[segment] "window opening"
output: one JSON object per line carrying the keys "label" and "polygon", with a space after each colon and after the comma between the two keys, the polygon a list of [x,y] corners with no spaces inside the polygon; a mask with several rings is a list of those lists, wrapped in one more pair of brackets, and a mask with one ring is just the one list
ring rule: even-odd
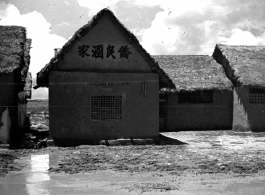
{"label": "window opening", "polygon": [[265,89],[252,88],[251,90],[250,88],[250,103],[265,103]]}
{"label": "window opening", "polygon": [[91,119],[94,120],[115,120],[122,119],[122,96],[91,96]]}

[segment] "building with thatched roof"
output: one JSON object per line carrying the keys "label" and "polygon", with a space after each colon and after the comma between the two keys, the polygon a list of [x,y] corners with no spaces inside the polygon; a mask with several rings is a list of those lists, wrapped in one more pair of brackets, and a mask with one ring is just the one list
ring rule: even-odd
{"label": "building with thatched roof", "polygon": [[234,90],[233,129],[259,131],[264,131],[265,129],[265,61],[265,46],[233,46],[229,45],[217,44],[214,51],[213,56],[216,60],[219,63],[223,66],[226,72],[227,77],[232,81],[235,87]]}
{"label": "building with thatched roof", "polygon": [[30,62],[30,50],[31,40],[26,38],[26,30],[24,27],[14,26],[0,26],[0,83],[1,87],[0,94],[1,92],[0,99],[0,142],[4,143],[8,143],[13,140],[15,140],[19,133],[16,131],[20,128],[23,128],[25,123],[26,111],[25,106],[27,102],[27,98],[31,98],[31,76],[28,71]]}
{"label": "building with thatched roof", "polygon": [[204,55],[164,55],[160,56],[153,56],[155,59],[168,75],[175,85],[175,90],[162,90],[161,96],[164,96],[164,102],[161,97],[160,104],[160,117],[161,129],[165,129],[165,131],[192,130],[206,130],[227,129],[231,129],[232,123],[232,106],[233,102],[232,83],[226,76],[223,67],[216,62],[212,57]]}
{"label": "building with thatched roof", "polygon": [[73,36],[37,75],[37,87],[49,87],[50,136],[52,137],[57,145],[74,145],[104,140],[123,138],[157,138],[159,134],[159,89],[166,88],[174,88],[174,84],[167,75],[147,52],[143,48],[135,36],[124,27],[109,9],[104,9],[94,16],[92,20],[77,31]]}

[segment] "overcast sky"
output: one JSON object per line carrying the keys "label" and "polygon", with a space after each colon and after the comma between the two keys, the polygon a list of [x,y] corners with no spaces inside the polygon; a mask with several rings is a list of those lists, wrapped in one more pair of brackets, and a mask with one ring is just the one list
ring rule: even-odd
{"label": "overcast sky", "polygon": [[[160,0],[0,0],[0,25],[19,25],[27,28],[27,36],[32,39],[31,59],[30,70],[35,78],[37,72],[48,63],[54,54],[54,48],[61,48],[66,42],[78,29],[84,25],[99,11],[104,8],[108,8],[113,11],[117,18],[131,31],[135,34],[142,45],[151,55],[183,55],[188,54],[192,55],[203,54],[211,55],[216,43],[220,43],[236,45],[265,45],[265,0]],[[33,98],[47,97],[43,91],[38,89],[34,93]]]}

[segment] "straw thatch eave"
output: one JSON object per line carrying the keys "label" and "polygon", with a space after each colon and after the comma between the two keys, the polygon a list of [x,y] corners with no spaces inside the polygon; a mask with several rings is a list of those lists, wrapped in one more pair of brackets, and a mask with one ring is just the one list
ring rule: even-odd
{"label": "straw thatch eave", "polygon": [[30,52],[31,40],[26,38],[26,30],[24,27],[16,26],[0,26],[0,75],[12,73],[16,77],[14,79],[14,83],[16,86],[16,90],[15,94],[18,95],[18,103],[26,103],[27,101],[26,99],[31,97],[31,79],[32,81],[31,75],[28,71],[30,62]]}
{"label": "straw thatch eave", "polygon": [[21,75],[22,81],[25,81],[28,75],[28,72],[30,64],[30,52],[32,40],[30,39],[26,39],[26,42],[24,46],[24,65],[21,71]]}
{"label": "straw thatch eave", "polygon": [[97,24],[100,18],[104,15],[108,15],[111,19],[115,26],[116,25],[121,30],[128,39],[128,40],[146,60],[150,65],[151,66],[150,68],[154,73],[158,73],[160,78],[160,87],[174,88],[174,85],[172,81],[164,71],[164,70],[160,68],[159,64],[152,58],[140,44],[136,37],[117,19],[111,11],[107,9],[103,9],[97,14],[96,14],[90,22],[82,27],[77,31],[75,33],[72,37],[62,48],[55,57],[53,57],[50,61],[41,71],[37,73],[37,86],[33,88],[43,87],[47,87],[49,86],[48,75],[50,71],[51,70],[56,67],[56,65],[59,61],[63,59],[64,55],[68,53],[68,52],[80,38],[86,35]]}
{"label": "straw thatch eave", "polygon": [[26,40],[26,30],[24,27],[16,26],[0,26],[0,73],[10,73],[17,69],[22,68],[24,64],[24,47]]}
{"label": "straw thatch eave", "polygon": [[252,87],[263,88],[265,87],[265,46],[248,46],[236,45],[230,46],[232,45],[217,44],[214,51],[213,56],[215,59],[227,69],[229,69],[232,74],[230,78],[232,82],[233,82],[235,86]]}
{"label": "straw thatch eave", "polygon": [[226,76],[223,67],[216,62],[212,57],[204,55],[159,55],[157,56],[153,56],[158,63],[162,67],[172,80],[176,86],[176,90],[170,90],[170,92],[192,91],[207,90],[232,90],[232,84],[230,80]]}

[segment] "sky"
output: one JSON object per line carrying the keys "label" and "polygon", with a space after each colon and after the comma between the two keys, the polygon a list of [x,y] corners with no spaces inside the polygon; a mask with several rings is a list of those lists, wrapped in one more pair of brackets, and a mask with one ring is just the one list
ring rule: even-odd
{"label": "sky", "polygon": [[[215,45],[219,43],[233,45],[265,45],[265,0],[22,0],[0,0],[0,25],[17,25],[26,27],[27,31],[27,37],[32,39],[31,59],[30,70],[35,81],[36,73],[40,71],[50,60],[54,55],[54,48],[61,48],[71,37],[76,31],[92,19],[93,16],[103,8],[107,8],[114,12],[115,16],[137,37],[143,47],[152,55],[212,55]],[[33,94],[33,99],[38,98],[48,98],[48,89],[40,88],[36,90],[32,90]]]}

